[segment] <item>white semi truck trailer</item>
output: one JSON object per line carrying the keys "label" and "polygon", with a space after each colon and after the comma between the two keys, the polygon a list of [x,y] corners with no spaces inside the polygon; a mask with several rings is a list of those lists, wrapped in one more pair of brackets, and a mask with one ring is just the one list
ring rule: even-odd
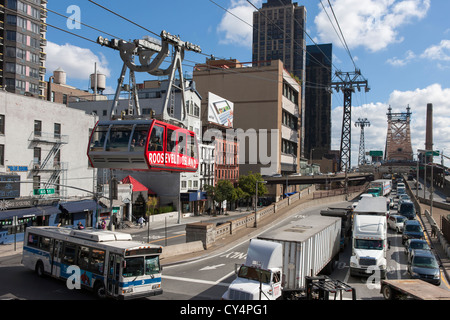
{"label": "white semi truck trailer", "polygon": [[273,300],[281,298],[295,298],[304,295],[305,287],[305,277],[314,277],[322,271],[330,273],[339,257],[341,232],[341,219],[336,217],[314,216],[309,216],[295,223],[289,224],[272,231],[263,234],[255,239],[251,239],[247,254],[246,262],[239,268],[236,279],[232,282],[222,298],[228,300]]}

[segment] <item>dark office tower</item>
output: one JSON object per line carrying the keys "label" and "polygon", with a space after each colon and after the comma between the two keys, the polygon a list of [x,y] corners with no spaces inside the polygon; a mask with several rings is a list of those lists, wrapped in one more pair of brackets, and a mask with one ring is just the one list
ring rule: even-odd
{"label": "dark office tower", "polygon": [[306,82],[305,105],[305,157],[320,160],[324,154],[329,153],[331,148],[331,93],[328,89],[332,78],[332,44],[324,44],[322,45],[311,45],[307,46],[306,64]]}
{"label": "dark office tower", "polygon": [[306,42],[304,36],[304,32],[306,25],[306,10],[304,6],[299,6],[290,0],[267,0],[258,11],[253,12],[253,36],[252,59],[254,66],[262,66],[271,65],[270,60],[281,60],[286,70],[301,81],[301,102],[299,106],[300,110],[301,118],[299,125],[301,144],[301,156],[304,156],[304,134],[303,130],[305,101],[304,97],[305,93],[304,81],[305,77],[305,60]]}
{"label": "dark office tower", "polygon": [[47,0],[0,0],[0,17],[2,29],[2,40],[0,62],[1,76],[0,86],[10,92],[44,98],[45,76],[45,67],[46,23],[47,12],[46,10]]}

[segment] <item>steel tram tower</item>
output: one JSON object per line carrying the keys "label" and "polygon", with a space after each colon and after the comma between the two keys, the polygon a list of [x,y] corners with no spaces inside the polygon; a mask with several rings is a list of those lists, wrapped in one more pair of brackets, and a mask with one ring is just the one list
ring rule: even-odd
{"label": "steel tram tower", "polygon": [[357,69],[353,72],[347,72],[335,71],[335,81],[331,83],[331,88],[337,91],[342,90],[344,96],[342,128],[340,150],[340,163],[339,167],[340,171],[348,172],[351,165],[351,101],[352,93],[355,92],[355,87],[360,91],[363,87],[367,93],[369,91],[368,82],[361,74],[361,70]]}
{"label": "steel tram tower", "polygon": [[363,165],[367,162],[365,154],[365,141],[364,128],[370,126],[370,122],[365,117],[364,119],[360,118],[359,118],[357,122],[355,122],[355,127],[359,127],[361,128],[360,141],[358,159],[358,165]]}

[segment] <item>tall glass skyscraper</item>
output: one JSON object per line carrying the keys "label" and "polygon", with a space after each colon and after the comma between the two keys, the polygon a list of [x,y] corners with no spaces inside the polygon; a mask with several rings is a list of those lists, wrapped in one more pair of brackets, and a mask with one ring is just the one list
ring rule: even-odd
{"label": "tall glass skyscraper", "polygon": [[306,66],[305,120],[305,132],[306,136],[305,143],[305,155],[314,159],[320,159],[331,150],[331,93],[329,88],[332,78],[332,44],[323,44],[319,45],[307,45]]}

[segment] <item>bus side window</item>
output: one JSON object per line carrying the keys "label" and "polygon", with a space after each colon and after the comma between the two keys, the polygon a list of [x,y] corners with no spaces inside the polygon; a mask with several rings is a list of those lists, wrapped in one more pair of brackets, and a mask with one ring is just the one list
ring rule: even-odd
{"label": "bus side window", "polygon": [[75,244],[65,243],[64,246],[64,250],[62,259],[62,263],[70,265],[74,265],[75,264],[76,252],[76,246]]}
{"label": "bus side window", "polygon": [[89,248],[84,246],[80,246],[78,250],[78,266],[83,270],[88,270],[89,266],[89,256],[90,250]]}
{"label": "bus side window", "polygon": [[34,247],[38,247],[38,241],[39,237],[38,236],[33,234],[29,234],[28,237],[28,246]]}
{"label": "bus side window", "polygon": [[99,274],[103,274],[104,269],[105,255],[105,251],[96,249],[92,249],[90,270],[94,273]]}
{"label": "bus side window", "polygon": [[50,243],[51,239],[46,237],[41,236],[39,240],[39,248],[46,251],[50,251]]}

